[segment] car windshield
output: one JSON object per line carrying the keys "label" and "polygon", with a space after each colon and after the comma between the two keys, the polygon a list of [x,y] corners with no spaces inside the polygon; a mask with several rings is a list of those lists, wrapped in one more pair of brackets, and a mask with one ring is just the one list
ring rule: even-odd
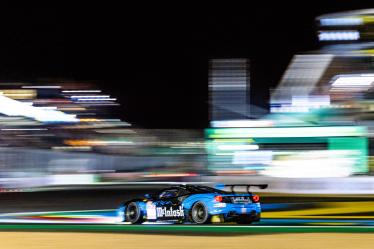
{"label": "car windshield", "polygon": [[176,197],[178,193],[178,189],[167,189],[169,190],[165,190],[160,193],[159,197],[160,199],[171,198]]}

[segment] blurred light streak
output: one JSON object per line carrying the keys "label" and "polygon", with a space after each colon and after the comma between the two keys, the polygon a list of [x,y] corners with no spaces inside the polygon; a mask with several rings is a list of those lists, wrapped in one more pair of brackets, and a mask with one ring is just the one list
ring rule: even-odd
{"label": "blurred light streak", "polygon": [[257,145],[230,145],[226,144],[228,145],[218,145],[217,148],[221,150],[239,150],[237,151],[246,150],[258,150],[259,148],[259,146]]}
{"label": "blurred light streak", "polygon": [[130,145],[134,143],[131,141],[110,141],[92,140],[65,140],[64,143],[68,145],[75,146],[96,146],[115,145]]}
{"label": "blurred light streak", "polygon": [[255,138],[262,137],[266,138],[285,137],[333,137],[358,136],[362,136],[366,135],[366,127],[346,126],[341,126],[329,127],[325,127],[288,127],[266,128],[238,128],[216,129],[207,129],[209,139],[210,138],[240,138],[251,137]]}
{"label": "blurred light streak", "polygon": [[297,160],[277,161],[272,163],[271,167],[261,172],[261,174],[274,177],[301,178],[307,178],[334,177],[347,177],[352,175],[352,159],[342,158],[328,158],[320,159],[316,158],[310,159],[308,158],[304,160],[301,159]]}
{"label": "blurred light streak", "polygon": [[53,146],[52,149],[55,150],[62,150],[71,151],[75,150],[82,151],[88,151],[92,150],[92,147],[90,146],[76,146],[72,147],[68,146]]}
{"label": "blurred light streak", "polygon": [[362,18],[354,17],[348,17],[344,18],[324,18],[320,19],[321,26],[350,26],[361,25],[363,24],[363,20]]}
{"label": "blurred light streak", "polygon": [[2,131],[45,131],[49,129],[46,128],[1,128]]}
{"label": "blurred light streak", "polygon": [[61,92],[66,93],[99,93],[102,91],[100,90],[64,90]]}
{"label": "blurred light streak", "polygon": [[101,122],[102,120],[94,118],[80,118],[79,121],[82,122]]}
{"label": "blurred light streak", "polygon": [[332,87],[347,88],[365,87],[366,90],[371,87],[374,81],[374,75],[372,74],[361,74],[359,75],[338,75],[332,84]]}
{"label": "blurred light streak", "polygon": [[90,101],[94,102],[95,100],[95,102],[102,101],[115,101],[118,99],[114,98],[101,98],[103,99],[99,98],[80,98],[76,100],[83,102],[84,101]]}
{"label": "blurred light streak", "polygon": [[150,173],[142,176],[142,177],[146,178],[167,177],[185,177],[198,176],[198,174],[194,173],[156,173],[154,174]]}
{"label": "blurred light streak", "polygon": [[47,110],[42,108],[38,108],[31,105],[27,103],[17,101],[4,96],[0,95],[0,113],[10,116],[23,116],[33,118],[38,121],[45,122],[76,122],[80,121],[76,117],[76,115],[67,114],[59,111],[51,110]]}
{"label": "blurred light streak", "polygon": [[357,31],[320,31],[318,35],[319,40],[322,41],[333,41],[356,40],[360,39],[360,33]]}
{"label": "blurred light streak", "polygon": [[34,90],[13,89],[12,89],[1,89],[0,92],[0,94],[2,94],[7,97],[14,99],[34,99],[36,96],[36,91]]}
{"label": "blurred light streak", "polygon": [[27,88],[40,89],[59,89],[62,87],[60,86],[53,86],[41,85],[38,85],[34,86],[22,86],[22,88],[26,88],[27,90]]}
{"label": "blurred light streak", "polygon": [[267,120],[213,120],[215,121],[211,121],[211,126],[216,128],[229,127],[269,127],[274,125],[273,121]]}
{"label": "blurred light streak", "polygon": [[70,98],[84,99],[89,98],[87,99],[94,98],[110,98],[110,95],[72,95],[74,96],[70,96]]}
{"label": "blurred light streak", "polygon": [[99,133],[116,134],[136,134],[136,131],[135,130],[123,129],[106,129],[104,130],[95,130],[95,132]]}
{"label": "blurred light streak", "polygon": [[85,111],[88,109],[84,107],[58,107],[58,110],[63,111]]}

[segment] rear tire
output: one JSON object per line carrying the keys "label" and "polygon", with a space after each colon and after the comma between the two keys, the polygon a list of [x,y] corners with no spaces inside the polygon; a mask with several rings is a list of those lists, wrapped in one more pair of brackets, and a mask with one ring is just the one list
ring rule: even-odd
{"label": "rear tire", "polygon": [[191,220],[196,224],[205,224],[209,222],[209,214],[206,205],[202,202],[198,201],[200,202],[196,202],[192,207],[191,212]]}
{"label": "rear tire", "polygon": [[144,221],[139,207],[137,203],[135,202],[131,202],[127,205],[125,213],[125,221],[127,221],[131,223],[132,224],[140,224]]}

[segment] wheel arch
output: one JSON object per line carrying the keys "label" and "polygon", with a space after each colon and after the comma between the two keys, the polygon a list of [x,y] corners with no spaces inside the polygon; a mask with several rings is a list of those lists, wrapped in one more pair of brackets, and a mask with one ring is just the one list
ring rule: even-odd
{"label": "wheel arch", "polygon": [[206,204],[208,203],[205,203],[209,201],[209,198],[205,197],[193,196],[191,196],[187,198],[182,202],[184,208],[187,209],[191,209],[194,204],[199,201],[205,202],[203,203]]}
{"label": "wheel arch", "polygon": [[203,202],[203,203],[206,207],[209,213],[210,213],[212,207],[211,202],[213,198],[212,196],[205,196],[207,195],[201,196],[197,195],[195,196],[191,196],[187,198],[183,201],[183,206],[185,210],[187,210],[188,213],[190,213],[192,208],[195,203],[199,202]]}

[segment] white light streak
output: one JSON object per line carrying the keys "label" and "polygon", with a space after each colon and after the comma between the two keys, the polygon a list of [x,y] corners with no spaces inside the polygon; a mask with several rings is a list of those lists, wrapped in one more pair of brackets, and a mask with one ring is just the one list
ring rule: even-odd
{"label": "white light streak", "polygon": [[250,145],[230,145],[226,144],[228,145],[219,145],[216,147],[220,150],[258,150],[260,146],[252,144]]}
{"label": "white light streak", "polygon": [[273,122],[269,120],[218,120],[214,121],[211,121],[211,126],[214,127],[220,128],[221,127],[268,127],[273,126]]}
{"label": "white light streak", "polygon": [[102,91],[100,90],[64,90],[61,92],[66,93],[99,93]]}
{"label": "white light streak", "polygon": [[358,31],[320,31],[320,32],[318,35],[320,41],[337,41],[352,40],[356,40],[360,39],[360,35]]}
{"label": "white light streak", "polygon": [[355,75],[339,76],[332,84],[333,87],[351,88],[360,87],[369,87],[373,84],[374,80],[374,75],[368,74],[367,75],[363,74],[361,75]]}
{"label": "white light streak", "polygon": [[83,98],[110,98],[110,95],[74,95],[69,98],[80,98],[78,99]]}
{"label": "white light streak", "polygon": [[21,87],[27,89],[31,88],[44,89],[59,89],[62,87],[60,86],[23,86]]}
{"label": "white light streak", "polygon": [[22,116],[31,118],[41,122],[79,122],[75,115],[67,114],[60,111],[47,109],[42,107],[35,107],[27,103],[21,102],[7,97],[0,94],[0,113],[9,116]]}
{"label": "white light streak", "polygon": [[76,100],[81,101],[96,101],[94,102],[101,101],[115,101],[118,99],[114,98],[102,98],[104,99],[96,98],[86,98],[80,99],[80,98]]}

